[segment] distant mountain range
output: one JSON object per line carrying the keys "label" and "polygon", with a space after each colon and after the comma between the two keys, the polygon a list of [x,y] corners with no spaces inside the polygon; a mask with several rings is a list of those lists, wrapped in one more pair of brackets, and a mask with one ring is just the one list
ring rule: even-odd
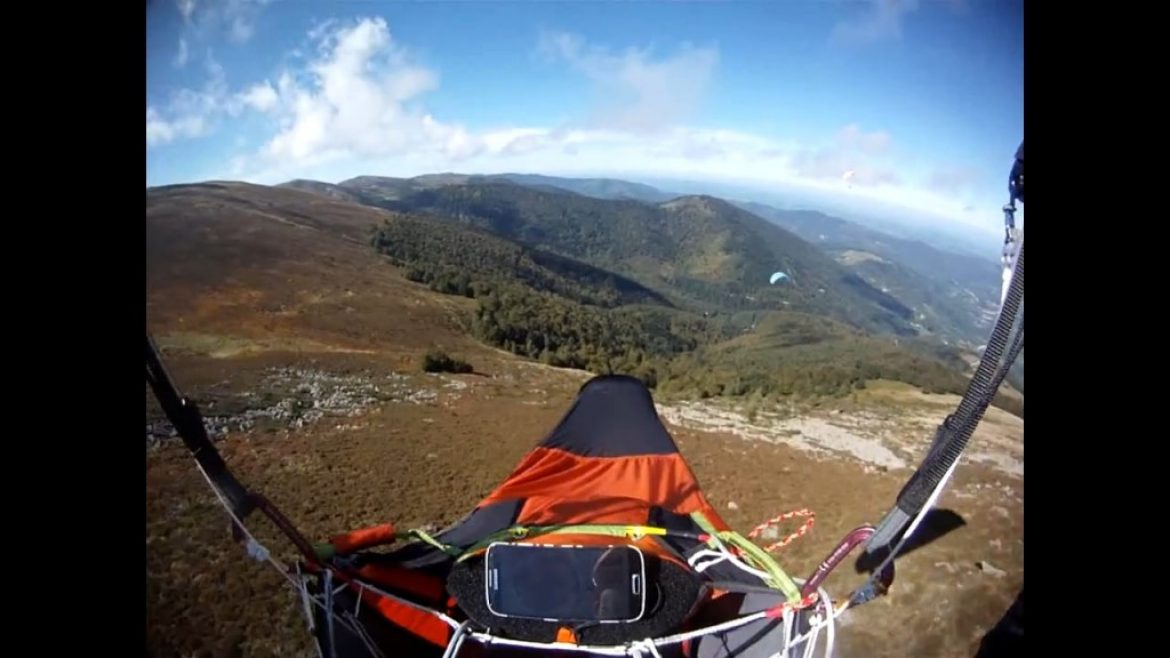
{"label": "distant mountain range", "polygon": [[369,193],[368,200],[386,200],[427,189],[433,189],[445,186],[484,183],[511,183],[530,188],[561,192],[570,192],[599,199],[643,201],[649,203],[659,203],[685,195],[663,192],[648,185],[620,180],[603,178],[577,179],[528,174],[513,174],[479,175],[447,173],[421,175],[411,178],[399,178],[368,176],[358,177],[334,184],[302,179],[285,182],[281,186],[332,195],[336,198],[356,199],[356,194]]}
{"label": "distant mountain range", "polygon": [[[732,204],[783,228],[819,248],[877,290],[890,292],[913,312],[912,321],[919,329],[964,344],[977,345],[985,338],[999,296],[999,268],[992,259],[945,251],[921,241],[898,237],[816,211],[782,209],[759,203],[738,201]],[[454,185],[508,184],[546,192],[567,192],[596,199],[638,201],[655,206],[687,195],[663,191],[649,185],[609,178],[567,178],[529,174],[472,175],[448,173],[425,175],[407,179],[363,176],[334,185],[312,181],[291,181],[283,185],[395,210],[423,210],[428,203],[419,193]],[[431,209],[441,214],[447,210],[442,200]]]}
{"label": "distant mountain range", "polygon": [[[713,312],[757,311],[783,309],[828,316],[872,331],[914,335],[914,310],[881,291],[813,245],[777,225],[722,200],[711,197],[679,197],[663,203],[605,199],[552,187],[545,178],[532,187],[505,177],[462,177],[443,175],[406,180],[363,177],[342,182],[339,187],[357,192],[366,203],[397,212],[423,214],[476,227],[531,247],[578,260],[638,280],[678,304]],[[618,192],[639,191],[605,182],[585,181],[579,188]],[[772,286],[767,280],[774,271],[785,271],[792,281]]]}
{"label": "distant mountain range", "polygon": [[[476,298],[479,307],[466,328],[480,340],[554,365],[629,372],[676,390],[705,395],[843,394],[873,379],[897,379],[934,391],[962,392],[971,352],[945,346],[960,339],[967,317],[948,306],[960,303],[946,286],[890,256],[915,252],[924,263],[933,254],[815,215],[797,215],[807,222],[790,224],[806,233],[819,224],[841,241],[811,240],[781,225],[786,213],[765,208],[746,208],[711,196],[678,196],[614,179],[565,180],[550,177],[437,174],[408,179],[364,176],[334,184],[302,180],[271,187],[216,183],[147,190],[149,203],[176,216],[189,212],[245,212],[292,227],[311,226],[330,233],[329,217],[345,217],[340,238],[362,240],[392,261],[407,277],[441,293]],[[773,286],[768,277],[777,270],[790,275]],[[266,244],[237,247],[264,254]]]}

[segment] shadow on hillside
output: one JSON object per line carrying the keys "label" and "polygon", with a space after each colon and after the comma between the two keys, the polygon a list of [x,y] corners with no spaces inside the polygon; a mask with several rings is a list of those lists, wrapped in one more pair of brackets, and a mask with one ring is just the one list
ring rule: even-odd
{"label": "shadow on hillside", "polygon": [[[936,508],[929,511],[913,534],[909,537],[896,558],[900,558],[936,540],[957,529],[966,525],[965,519],[953,510]],[[892,547],[869,554],[864,553],[855,561],[855,572],[860,573],[869,573],[881,563],[889,553]]]}

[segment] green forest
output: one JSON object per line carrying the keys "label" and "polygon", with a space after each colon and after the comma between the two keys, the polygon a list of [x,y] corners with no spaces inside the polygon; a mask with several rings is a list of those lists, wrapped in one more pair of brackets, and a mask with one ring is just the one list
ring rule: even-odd
{"label": "green forest", "polygon": [[[486,343],[555,366],[634,375],[659,391],[700,397],[745,396],[760,398],[845,396],[876,379],[903,381],[929,392],[962,394],[969,379],[957,350],[927,339],[873,334],[840,321],[810,313],[785,310],[700,309],[681,307],[635,280],[568,257],[508,240],[477,228],[427,217],[403,215],[387,221],[373,236],[372,244],[412,279],[442,293],[470,297],[479,302],[468,327],[474,336]],[[1019,403],[1001,395],[995,404],[1017,414]]]}
{"label": "green forest", "polygon": [[[636,282],[680,307],[716,311],[770,310],[780,307],[826,316],[877,332],[913,335],[912,310],[890,295],[878,290],[817,248],[789,232],[723,200],[705,196],[685,197],[657,205],[633,201],[596,199],[566,192],[556,192],[500,183],[480,183],[425,189],[386,199],[380,206],[402,213],[427,216],[455,227],[479,229],[478,235],[489,235],[551,255],[555,254]],[[786,271],[800,285],[768,286],[768,277],[776,270]]]}

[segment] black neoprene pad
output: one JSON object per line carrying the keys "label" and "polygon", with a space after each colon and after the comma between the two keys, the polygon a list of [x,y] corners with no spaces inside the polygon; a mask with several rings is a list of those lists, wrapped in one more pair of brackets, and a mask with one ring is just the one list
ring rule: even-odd
{"label": "black neoprene pad", "polygon": [[[695,575],[672,562],[650,555],[646,555],[646,568],[648,587],[647,609],[644,617],[636,622],[595,624],[577,628],[578,643],[582,644],[619,645],[630,641],[663,636],[675,632],[691,612],[699,598],[702,585]],[[448,576],[447,589],[467,616],[496,635],[513,639],[547,642],[555,641],[558,628],[565,624],[554,622],[497,616],[490,611],[486,603],[484,581],[484,563],[481,556],[455,565]]]}

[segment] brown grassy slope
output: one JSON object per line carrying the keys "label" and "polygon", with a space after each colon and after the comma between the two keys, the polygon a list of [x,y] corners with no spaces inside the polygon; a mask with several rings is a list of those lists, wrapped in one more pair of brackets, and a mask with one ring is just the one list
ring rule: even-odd
{"label": "brown grassy slope", "polygon": [[167,187],[147,192],[147,313],[150,328],[160,339],[218,354],[263,351],[375,351],[407,357],[435,342],[479,350],[478,344],[464,337],[458,323],[459,312],[474,304],[468,299],[435,296],[407,281],[367,244],[374,226],[391,217],[389,213],[296,190],[231,183]]}
{"label": "brown grassy slope", "polygon": [[[267,368],[285,366],[380,377],[406,371],[411,387],[437,394],[427,403],[382,402],[353,418],[327,419],[295,431],[231,433],[220,445],[226,459],[243,481],[272,498],[311,539],[389,519],[404,527],[450,523],[503,479],[567,408],[582,375],[528,363],[479,345],[461,333],[456,316],[468,301],[438,295],[405,280],[367,247],[361,234],[383,215],[370,210],[285,190],[236,185],[226,189],[173,188],[148,192],[148,324],[168,349],[165,357],[179,383],[201,403],[246,391],[259,392]],[[296,598],[275,570],[250,560],[228,537],[223,514],[180,444],[147,449],[147,647],[153,656],[229,655],[262,656],[312,655]],[[966,464],[940,503],[964,516],[968,526],[901,560],[894,594],[860,609],[838,638],[839,656],[969,656],[978,637],[1006,609],[1022,580],[1022,483],[979,464]],[[813,533],[783,551],[781,561],[793,574],[806,575],[845,531],[861,522],[876,520],[894,498],[906,473],[880,473],[846,460],[822,460],[788,446],[743,441],[728,434],[673,429],[682,451],[711,499],[740,532],[781,511],[808,506],[819,514]],[[464,354],[481,374],[437,377],[417,373],[417,358],[436,341]],[[259,518],[252,525],[267,546],[288,556],[287,545]],[[844,570],[829,581],[834,594],[846,594],[858,578]],[[1003,577],[980,573],[972,565],[984,559],[1007,572]]]}

